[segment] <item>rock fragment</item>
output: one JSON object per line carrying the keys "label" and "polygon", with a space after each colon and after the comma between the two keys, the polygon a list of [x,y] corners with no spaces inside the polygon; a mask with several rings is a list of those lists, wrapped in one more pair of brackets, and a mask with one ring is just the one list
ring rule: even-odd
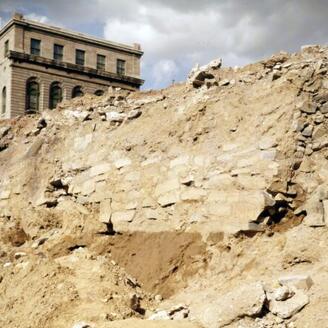
{"label": "rock fragment", "polygon": [[274,314],[281,318],[286,319],[291,317],[301,310],[303,307],[309,303],[309,297],[302,291],[295,288],[291,290],[294,294],[293,296],[284,300],[276,300],[273,295],[269,293],[267,294],[268,298],[268,309]]}
{"label": "rock fragment", "polygon": [[297,288],[305,291],[310,289],[313,284],[313,281],[309,275],[292,275],[288,276],[284,276],[279,278],[278,280],[281,286],[293,286]]}
{"label": "rock fragment", "polygon": [[308,114],[314,114],[316,112],[317,106],[316,104],[308,100],[302,100],[297,103],[296,107],[301,111]]}
{"label": "rock fragment", "polygon": [[243,317],[255,317],[260,314],[265,303],[266,297],[263,287],[261,283],[252,283],[247,285],[244,285],[226,294],[209,304],[204,304],[200,309],[200,321],[203,326],[209,328],[216,328],[225,327],[238,318]]}
{"label": "rock fragment", "polygon": [[106,113],[106,120],[110,122],[115,122],[119,123],[123,122],[126,118],[126,114],[122,113],[118,113],[118,112],[111,111]]}

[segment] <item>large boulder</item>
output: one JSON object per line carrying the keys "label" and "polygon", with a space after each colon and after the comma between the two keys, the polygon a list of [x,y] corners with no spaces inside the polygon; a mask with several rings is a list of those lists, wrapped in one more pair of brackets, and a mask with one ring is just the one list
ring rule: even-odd
{"label": "large boulder", "polygon": [[247,317],[254,317],[259,316],[266,300],[266,295],[263,287],[261,283],[252,283],[250,284],[244,285],[210,302],[205,302],[199,310],[200,315],[199,320],[204,327],[211,328],[218,328],[227,326],[238,318]]}

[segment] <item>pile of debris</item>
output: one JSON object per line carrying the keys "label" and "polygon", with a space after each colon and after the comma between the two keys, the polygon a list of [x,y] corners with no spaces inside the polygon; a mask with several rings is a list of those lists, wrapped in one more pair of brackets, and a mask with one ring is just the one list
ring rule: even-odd
{"label": "pile of debris", "polygon": [[326,167],[328,140],[328,47],[310,46],[293,55],[282,52],[266,60],[240,68],[224,68],[220,59],[192,70],[186,83],[176,84],[165,90],[132,93],[125,90],[111,88],[101,97],[89,95],[61,103],[56,110],[0,122],[0,284],[4,297],[0,299],[0,307],[6,310],[0,321],[4,327],[122,327],[126,325],[152,327],[275,327],[324,326],[322,312],[328,287],[323,283],[328,277],[321,269],[327,262],[327,254],[328,172]]}

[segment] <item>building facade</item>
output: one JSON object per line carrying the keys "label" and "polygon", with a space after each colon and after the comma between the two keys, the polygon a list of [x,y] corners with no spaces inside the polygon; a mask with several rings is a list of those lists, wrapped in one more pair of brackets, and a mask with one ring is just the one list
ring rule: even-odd
{"label": "building facade", "polygon": [[102,95],[111,86],[132,90],[138,90],[144,81],[140,78],[140,60],[143,53],[137,43],[131,46],[111,42],[55,27],[25,19],[21,14],[15,14],[11,20],[0,30],[0,118],[10,118],[20,115],[42,111],[48,108],[54,109],[60,101],[82,96],[87,93]]}

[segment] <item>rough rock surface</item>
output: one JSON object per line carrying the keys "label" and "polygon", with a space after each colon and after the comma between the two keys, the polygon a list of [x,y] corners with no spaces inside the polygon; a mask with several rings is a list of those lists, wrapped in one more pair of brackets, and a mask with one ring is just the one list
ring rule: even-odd
{"label": "rough rock surface", "polygon": [[225,327],[226,326],[239,318],[247,317],[256,317],[261,313],[266,299],[266,295],[262,285],[258,282],[253,284],[247,285],[237,288],[216,300],[207,299],[199,310],[199,314],[200,320],[204,327],[213,328]]}
{"label": "rough rock surface", "polygon": [[[101,97],[90,95],[61,103],[56,110],[0,122],[0,310],[0,325],[4,327],[65,328],[82,323],[94,327],[125,327],[127,318],[131,326],[174,327],[193,325],[239,327],[325,327],[327,320],[328,287],[327,282],[328,159],[328,47],[309,46],[294,54],[282,52],[260,62],[235,69],[221,67],[220,60],[192,71],[187,83],[176,84],[164,90],[131,93],[111,88]],[[168,313],[169,322],[146,319],[159,313]],[[281,287],[272,301],[271,293]]]}

